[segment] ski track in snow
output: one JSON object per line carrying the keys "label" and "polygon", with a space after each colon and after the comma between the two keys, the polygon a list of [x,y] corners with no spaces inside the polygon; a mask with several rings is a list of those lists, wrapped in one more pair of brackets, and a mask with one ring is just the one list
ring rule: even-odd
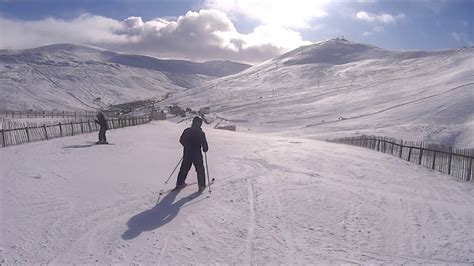
{"label": "ski track in snow", "polygon": [[[465,264],[474,263],[474,209],[474,189],[471,183],[459,182],[450,177],[387,155],[360,148],[311,140],[220,131],[205,128],[210,147],[208,155],[210,175],[216,179],[210,195],[207,191],[195,198],[196,186],[190,186],[177,193],[164,194],[157,205],[158,191],[169,188],[162,183],[181,156],[181,148],[177,140],[185,125],[176,125],[169,122],[155,122],[151,124],[110,131],[107,136],[117,145],[71,149],[63,148],[97,138],[94,133],[10,147],[0,150],[0,154],[6,166],[1,173],[1,218],[0,262],[7,264],[64,264],[68,263],[89,264],[196,264],[201,263],[260,264],[334,263],[393,264],[419,263],[428,264],[460,263]],[[192,182],[197,177],[192,169],[188,178]]]}
{"label": "ski track in snow", "polygon": [[247,263],[250,264],[253,262],[254,242],[254,238],[256,223],[256,217],[255,204],[254,199],[255,201],[255,194],[252,181],[249,177],[247,180],[248,186],[248,190],[249,208],[250,220],[248,232],[247,249],[248,259]]}

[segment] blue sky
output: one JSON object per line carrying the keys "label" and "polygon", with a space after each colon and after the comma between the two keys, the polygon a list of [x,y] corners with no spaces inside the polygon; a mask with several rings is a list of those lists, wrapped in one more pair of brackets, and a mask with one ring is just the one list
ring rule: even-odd
{"label": "blue sky", "polygon": [[318,0],[264,0],[162,0],[152,1],[104,0],[100,1],[88,0],[32,0],[26,1],[0,0],[0,48],[28,48],[60,42],[82,43],[120,51],[147,54],[162,57],[194,59],[194,60],[227,59],[250,62],[258,62],[303,45],[341,36],[354,42],[366,43],[393,50],[409,50],[454,48],[473,45],[473,28],[474,0],[406,0],[402,1],[362,0],[344,1]]}

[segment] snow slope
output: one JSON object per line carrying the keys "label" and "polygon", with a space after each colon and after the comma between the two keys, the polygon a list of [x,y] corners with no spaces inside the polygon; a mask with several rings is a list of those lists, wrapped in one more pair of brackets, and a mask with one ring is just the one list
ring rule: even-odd
{"label": "snow slope", "polygon": [[276,132],[285,135],[324,139],[359,134],[373,134],[452,145],[460,147],[474,147],[474,47],[469,48],[435,51],[415,51],[401,52],[384,50],[380,48],[339,39],[335,39],[308,46],[302,47],[283,55],[250,68],[237,74],[212,81],[186,92],[173,95],[168,102],[178,102],[185,107],[198,108],[208,106],[219,116],[242,127],[255,131]]}
{"label": "snow slope", "polygon": [[[177,140],[184,126],[164,121],[151,124],[109,131],[108,138],[113,145],[91,145],[97,134],[88,134],[0,149],[1,168],[0,173],[0,264],[41,264],[45,263],[110,264],[194,264],[237,263],[241,264],[314,263],[412,263],[435,264],[474,262],[474,188],[471,183],[459,182],[450,177],[384,154],[360,148],[305,139],[205,129],[210,145],[208,156],[210,175],[217,180],[209,198],[207,192],[192,200],[196,187],[189,187],[177,194],[168,194],[156,205],[159,190],[172,187],[163,183],[181,156],[181,148]],[[196,180],[193,169],[187,182]]]}
{"label": "snow slope", "polygon": [[169,92],[181,91],[187,88],[195,86],[214,78],[236,73],[250,66],[248,65],[226,61],[217,61],[201,63],[197,63],[181,60],[162,60],[147,56],[123,54],[89,46],[70,44],[56,44],[33,49],[17,50],[0,50],[0,109],[18,110],[33,109],[48,110],[55,109],[62,110],[75,108],[80,109],[87,109],[97,107],[103,107],[108,104],[122,103],[142,99],[156,98],[164,95]]}

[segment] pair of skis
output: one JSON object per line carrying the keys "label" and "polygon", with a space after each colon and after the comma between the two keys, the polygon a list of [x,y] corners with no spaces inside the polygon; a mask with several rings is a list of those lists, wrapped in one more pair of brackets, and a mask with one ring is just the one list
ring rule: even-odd
{"label": "pair of skis", "polygon": [[[162,196],[170,193],[179,192],[187,187],[192,186],[190,185],[195,185],[198,183],[196,182],[193,182],[186,184],[186,186],[179,188],[176,187],[171,189],[166,190],[162,190],[159,192],[159,196],[157,201],[157,205],[158,204]],[[213,177],[206,185],[205,189],[207,188],[215,182],[215,180]],[[209,192],[210,194],[210,191]]]}
{"label": "pair of skis", "polygon": [[[207,182],[208,180],[207,184],[205,188],[209,188],[209,193],[211,193],[211,185],[213,184],[215,180],[214,178],[210,179],[209,174],[208,164],[207,157],[207,152],[204,153],[206,170]],[[157,201],[157,205],[162,195],[167,194],[171,192],[174,192],[179,191],[187,186],[192,185],[197,183],[195,182],[191,183],[186,185],[186,186],[179,188],[175,188],[168,190],[163,191],[163,190],[160,191],[159,196]],[[166,185],[170,179],[182,161],[183,161],[184,157],[181,157],[181,158],[170,175],[165,182]],[[204,191],[199,191],[202,192]]]}

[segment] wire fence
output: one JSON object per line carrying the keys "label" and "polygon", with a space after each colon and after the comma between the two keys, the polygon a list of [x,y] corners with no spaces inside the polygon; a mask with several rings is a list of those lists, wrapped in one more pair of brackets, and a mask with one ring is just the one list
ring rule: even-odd
{"label": "wire fence", "polygon": [[459,179],[472,182],[474,169],[472,168],[474,153],[474,149],[465,149],[455,148],[447,146],[435,144],[429,144],[422,142],[405,141],[392,138],[372,136],[359,136],[357,137],[349,137],[332,140],[328,140],[329,142],[340,143],[367,148],[392,155],[411,162],[451,175]]}
{"label": "wire fence", "polygon": [[55,118],[91,118],[96,117],[97,111],[75,111],[77,112],[69,111],[12,111],[0,110],[0,116],[8,118],[48,118],[46,117]]}
{"label": "wire fence", "polygon": [[[9,128],[0,129],[0,147],[4,147],[37,141],[68,136],[70,136],[98,131],[101,127],[92,119],[73,122],[68,122],[62,123],[60,122],[56,124],[49,123],[39,124],[27,122],[28,123],[20,123],[10,124]],[[108,121],[109,129],[113,129],[143,124],[151,122],[150,116],[146,115],[147,116],[133,117],[111,118]]]}

